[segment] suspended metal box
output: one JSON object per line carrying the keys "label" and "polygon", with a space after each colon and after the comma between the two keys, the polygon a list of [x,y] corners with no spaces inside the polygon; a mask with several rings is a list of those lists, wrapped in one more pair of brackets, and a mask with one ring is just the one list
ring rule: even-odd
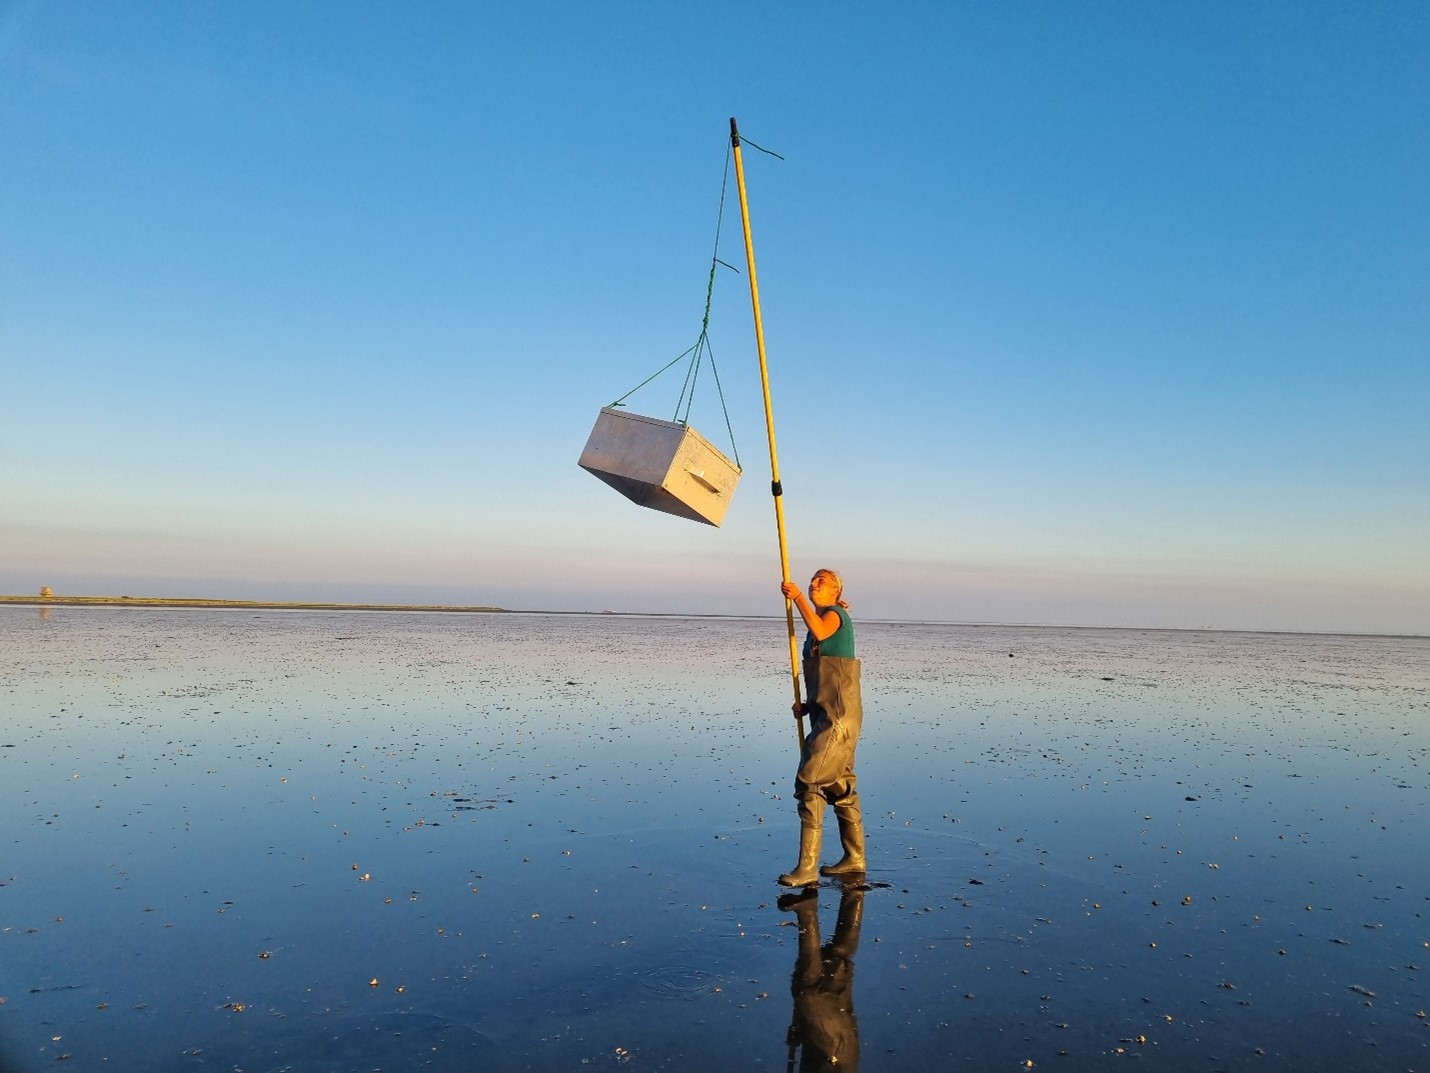
{"label": "suspended metal box", "polygon": [[689,425],[646,417],[610,407],[601,409],[578,464],[641,506],[719,527],[742,471]]}

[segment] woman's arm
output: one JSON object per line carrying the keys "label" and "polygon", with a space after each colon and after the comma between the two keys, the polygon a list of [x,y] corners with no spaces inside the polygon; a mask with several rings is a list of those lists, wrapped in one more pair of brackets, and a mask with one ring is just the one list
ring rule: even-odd
{"label": "woman's arm", "polygon": [[811,603],[795,583],[786,581],[781,587],[783,594],[792,601],[808,629],[817,641],[821,642],[829,638],[841,628],[842,622],[837,612],[832,608],[827,609],[821,614]]}

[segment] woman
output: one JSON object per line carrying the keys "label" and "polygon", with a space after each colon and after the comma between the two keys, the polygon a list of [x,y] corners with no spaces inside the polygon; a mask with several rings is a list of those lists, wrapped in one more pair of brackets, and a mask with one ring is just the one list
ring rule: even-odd
{"label": "woman", "polygon": [[[799,860],[794,870],[777,878],[785,886],[817,885],[819,875],[834,876],[865,872],[865,842],[854,767],[855,751],[862,724],[859,663],[855,655],[854,630],[842,596],[843,584],[837,572],[822,568],[812,577],[807,598],[792,581],[783,583],[780,590],[795,606],[808,629],[803,658],[807,702],[794,705],[794,716],[809,715],[811,727],[803,742],[800,766],[795,778],[795,794],[801,825]],[[823,816],[826,801],[834,806],[844,855],[836,864],[819,868]]]}

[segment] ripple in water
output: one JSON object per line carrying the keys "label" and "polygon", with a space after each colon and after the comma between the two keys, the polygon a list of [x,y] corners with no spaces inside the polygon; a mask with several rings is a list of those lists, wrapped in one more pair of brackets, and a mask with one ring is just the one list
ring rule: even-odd
{"label": "ripple in water", "polygon": [[720,991],[720,978],[713,972],[691,966],[673,965],[653,969],[641,975],[642,988],[662,997],[692,999]]}

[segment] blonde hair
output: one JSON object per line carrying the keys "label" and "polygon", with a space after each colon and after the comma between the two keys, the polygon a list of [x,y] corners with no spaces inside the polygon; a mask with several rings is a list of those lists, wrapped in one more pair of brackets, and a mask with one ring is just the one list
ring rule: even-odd
{"label": "blonde hair", "polygon": [[817,577],[823,575],[829,578],[834,584],[836,588],[836,604],[845,609],[849,609],[850,605],[843,597],[844,584],[841,576],[837,571],[827,568],[819,568],[813,576]]}

